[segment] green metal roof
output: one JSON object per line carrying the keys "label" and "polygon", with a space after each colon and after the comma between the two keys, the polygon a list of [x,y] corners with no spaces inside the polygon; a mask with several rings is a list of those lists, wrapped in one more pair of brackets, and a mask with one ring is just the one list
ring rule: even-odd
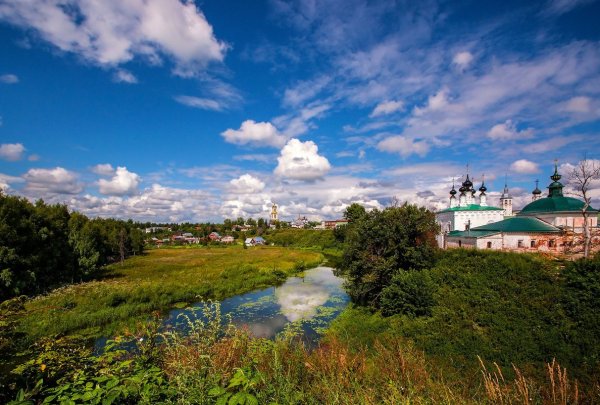
{"label": "green metal roof", "polygon": [[482,206],[478,204],[471,204],[462,207],[458,206],[438,211],[440,213],[444,212],[467,211],[500,211],[503,209],[501,208],[489,206]]}
{"label": "green metal roof", "polygon": [[473,230],[467,231],[452,231],[448,233],[449,238],[450,237],[467,237],[478,238],[500,233],[499,231],[486,231],[471,229]]}
{"label": "green metal roof", "polygon": [[[562,212],[580,212],[584,205],[584,202],[576,198],[560,196],[561,197],[548,197],[539,199],[528,204],[520,211],[520,215],[524,214],[539,213]],[[588,212],[596,212],[598,211],[589,206]]]}
{"label": "green metal roof", "polygon": [[472,228],[471,232],[476,231],[494,231],[499,232],[532,233],[557,233],[562,230],[539,219],[530,217],[511,217],[498,222],[493,223],[473,228]]}

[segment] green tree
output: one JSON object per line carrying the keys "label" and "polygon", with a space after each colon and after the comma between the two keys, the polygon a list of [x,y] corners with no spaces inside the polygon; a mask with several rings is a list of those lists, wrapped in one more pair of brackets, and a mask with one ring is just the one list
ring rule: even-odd
{"label": "green tree", "polygon": [[390,207],[383,210],[374,210],[357,219],[353,226],[353,231],[347,234],[347,241],[340,269],[348,278],[347,286],[350,296],[356,301],[379,308],[382,290],[390,285],[392,279],[398,272],[406,270],[422,270],[432,266],[437,248],[435,238],[438,228],[434,214],[426,209],[405,203],[397,207]]}
{"label": "green tree", "polygon": [[358,221],[365,216],[366,212],[365,208],[361,205],[357,203],[353,203],[349,206],[348,206],[344,212],[344,218],[350,222],[351,223],[357,222]]}

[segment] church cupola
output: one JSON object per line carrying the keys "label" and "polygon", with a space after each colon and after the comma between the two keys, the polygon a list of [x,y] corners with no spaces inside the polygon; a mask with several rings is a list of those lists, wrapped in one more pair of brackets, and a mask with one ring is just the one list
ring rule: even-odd
{"label": "church cupola", "polygon": [[479,187],[480,195],[480,205],[483,206],[487,206],[487,198],[486,194],[487,188],[485,187],[484,178],[483,176],[482,178],[482,183],[480,189]]}
{"label": "church cupola", "polygon": [[553,182],[548,186],[549,192],[548,196],[549,198],[556,197],[563,197],[563,185],[558,181],[560,180],[562,176],[558,173],[557,168],[557,163],[555,159],[555,169],[554,174],[550,177]]}
{"label": "church cupola", "polygon": [[509,193],[509,190],[507,184],[507,179],[505,176],[505,184],[503,192],[500,199],[500,204],[502,208],[504,211],[504,217],[508,217],[513,215],[512,206],[512,198]]}
{"label": "church cupola", "polygon": [[539,183],[539,179],[534,182],[536,183],[536,187],[535,188],[532,192],[532,201],[535,201],[541,198],[542,191],[538,188]]}
{"label": "church cupola", "polygon": [[277,206],[274,202],[271,209],[270,223],[273,224],[277,222],[278,222],[278,215]]}
{"label": "church cupola", "polygon": [[450,191],[450,208],[453,208],[457,206],[458,205],[456,197],[457,191],[455,190],[454,179],[453,182],[452,188]]}

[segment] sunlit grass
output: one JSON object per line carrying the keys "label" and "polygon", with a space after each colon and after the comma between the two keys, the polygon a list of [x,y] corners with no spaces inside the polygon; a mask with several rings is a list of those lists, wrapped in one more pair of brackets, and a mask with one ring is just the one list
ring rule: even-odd
{"label": "sunlit grass", "polygon": [[113,333],[126,326],[130,326],[153,311],[166,309],[206,299],[220,299],[280,283],[296,271],[317,265],[324,259],[320,253],[273,247],[254,247],[246,250],[239,246],[224,248],[160,249],[151,250],[144,256],[131,257],[122,264],[111,265],[102,279],[59,289],[47,295],[29,301],[19,327],[31,339],[46,336],[77,333],[87,336],[97,336]]}

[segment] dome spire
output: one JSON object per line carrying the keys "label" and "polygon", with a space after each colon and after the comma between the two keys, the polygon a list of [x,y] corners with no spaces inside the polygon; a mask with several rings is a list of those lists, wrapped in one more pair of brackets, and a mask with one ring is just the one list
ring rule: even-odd
{"label": "dome spire", "polygon": [[562,183],[559,182],[562,176],[558,173],[557,165],[557,161],[555,158],[555,169],[554,174],[550,177],[553,182],[548,186],[549,192],[548,196],[549,198],[556,197],[563,197],[563,190],[562,192],[563,187]]}

